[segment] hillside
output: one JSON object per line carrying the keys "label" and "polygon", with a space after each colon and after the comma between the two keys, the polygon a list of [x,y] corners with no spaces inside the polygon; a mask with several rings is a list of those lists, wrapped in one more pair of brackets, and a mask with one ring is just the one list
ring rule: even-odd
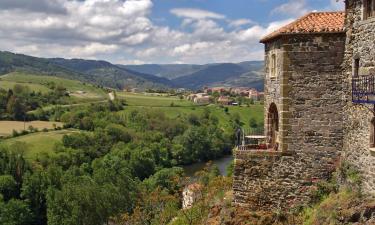
{"label": "hillside", "polygon": [[121,89],[124,88],[138,87],[141,88],[156,88],[169,87],[173,85],[168,79],[159,77],[152,75],[129,70],[112,64],[108,62],[104,61],[89,60],[77,59],[68,59],[56,58],[54,59],[50,59],[50,61],[64,68],[70,69],[85,74],[90,74],[96,79],[95,82],[103,86],[113,87]]}
{"label": "hillside", "polygon": [[255,88],[259,90],[263,90],[263,69],[264,63],[260,61],[249,61],[236,64],[232,63],[222,63],[201,65],[181,64],[174,64],[160,65],[154,64],[120,66],[123,68],[127,68],[139,72],[152,74],[170,79],[175,86],[176,87],[182,87],[192,89],[198,89],[207,86],[227,86],[238,87],[242,86]]}
{"label": "hillside", "polygon": [[[106,87],[120,89],[129,88],[150,89],[165,89],[179,87],[196,90],[206,86],[228,86],[237,87],[239,86],[252,87],[263,90],[263,62],[256,61],[242,62],[237,64],[231,63],[222,63],[201,65],[183,64],[176,64],[160,65],[156,64],[140,65],[115,65],[106,61],[96,60],[72,59],[55,58],[47,59],[0,51],[0,75],[16,72],[27,74],[36,74],[46,76],[51,76],[80,81]],[[7,87],[12,84],[3,83]]]}
{"label": "hillside", "polygon": [[191,74],[203,69],[209,66],[210,65],[204,65],[182,64],[166,64],[162,65],[156,64],[145,64],[143,65],[119,65],[120,67],[125,68],[142,73],[151,74],[169,79],[173,79]]}
{"label": "hillside", "polygon": [[64,87],[71,93],[70,95],[77,98],[92,99],[104,99],[108,97],[105,91],[90,84],[85,83],[75,80],[62,78],[58,77],[38,75],[22,72],[13,72],[8,74],[0,76],[0,84],[2,88],[6,89],[10,89],[14,87],[14,85],[18,84],[29,87],[30,90],[33,91],[45,93],[51,91],[50,87],[49,87],[52,83],[56,85],[60,85]]}
{"label": "hillside", "polygon": [[201,88],[205,86],[244,86],[256,88],[262,91],[263,87],[263,76],[262,72],[263,62],[255,62],[252,64],[233,64],[229,63],[221,64],[214,64],[194,73],[172,80],[176,86],[189,88],[192,89],[197,89]]}
{"label": "hillside", "polygon": [[27,74],[38,74],[78,80],[83,82],[87,82],[107,87],[120,89],[128,87],[130,88],[135,87],[142,89],[151,88],[168,88],[170,84],[168,80],[151,75],[139,73],[124,69],[105,61],[100,61],[76,59],[68,60],[59,58],[57,59],[53,59],[39,58],[20,54],[16,54],[9,52],[0,52],[0,75],[17,71]]}

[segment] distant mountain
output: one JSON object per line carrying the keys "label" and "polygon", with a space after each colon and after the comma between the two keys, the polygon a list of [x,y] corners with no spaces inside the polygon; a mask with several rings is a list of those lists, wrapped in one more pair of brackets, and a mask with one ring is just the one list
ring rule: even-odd
{"label": "distant mountain", "polygon": [[192,89],[199,89],[205,86],[216,86],[247,87],[252,87],[263,91],[263,69],[264,63],[261,61],[248,61],[235,64],[233,63],[221,63],[201,65],[181,64],[157,65],[158,64],[135,65],[131,65],[121,66],[121,67],[144,73],[152,74],[170,79],[175,87],[182,87]]}
{"label": "distant mountain", "polygon": [[83,81],[107,87],[122,89],[123,88],[131,88],[136,87],[142,89],[150,88],[159,89],[164,89],[172,86],[172,82],[166,78],[162,78],[152,75],[137,72],[122,68],[105,61],[101,61],[77,59],[66,59],[58,58],[50,59],[34,57],[20,54],[16,54],[9,52],[0,52],[0,75],[16,71],[21,71],[26,73],[48,75]]}
{"label": "distant mountain", "polygon": [[62,67],[77,71],[86,74],[90,74],[96,78],[96,82],[104,86],[114,87],[121,88],[127,87],[150,88],[155,88],[170,87],[173,85],[171,81],[165,78],[160,77],[148,74],[138,72],[127,69],[110,63],[105,61],[88,60],[78,59],[66,59],[57,58],[53,59],[50,59],[50,61]]}
{"label": "distant mountain", "polygon": [[226,64],[220,64],[208,67],[191,74],[174,79],[173,81],[176,86],[189,88],[190,89],[195,89],[222,81],[229,79],[230,77],[239,75],[244,73],[247,71],[243,67],[233,64],[228,63]]}
{"label": "distant mountain", "polygon": [[209,65],[203,65],[181,64],[165,64],[161,65],[155,64],[147,64],[143,65],[120,65],[120,67],[128,69],[142,73],[152,74],[157,76],[162,77],[169,79],[174,79],[183,76],[191,74],[200,70],[208,66]]}
{"label": "distant mountain", "polygon": [[54,76],[86,82],[102,86],[120,89],[126,88],[153,89],[163,89],[181,87],[194,90],[209,86],[253,87],[259,90],[263,90],[263,62],[257,61],[253,61],[237,63],[221,63],[201,65],[183,64],[178,64],[160,65],[156,64],[140,65],[115,65],[105,61],[77,59],[49,58],[41,58],[7,52],[0,52],[0,75],[16,71],[32,74],[37,74]]}

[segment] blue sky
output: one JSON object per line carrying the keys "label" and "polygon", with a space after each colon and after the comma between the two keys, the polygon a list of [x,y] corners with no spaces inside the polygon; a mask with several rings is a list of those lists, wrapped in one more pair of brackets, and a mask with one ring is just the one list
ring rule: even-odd
{"label": "blue sky", "polygon": [[292,5],[299,5],[304,2],[303,9],[311,11],[315,10],[320,11],[324,11],[331,10],[335,11],[341,9],[343,5],[334,1],[326,0],[316,0],[300,1],[296,0],[292,1],[284,0],[154,0],[154,9],[152,13],[152,17],[157,20],[159,19],[161,24],[168,25],[178,29],[181,19],[170,13],[170,10],[174,8],[196,8],[214,12],[225,15],[229,18],[236,19],[246,18],[264,25],[273,21],[286,19],[297,15],[301,15],[301,12],[293,12],[277,13],[273,11],[276,8],[289,3]]}
{"label": "blue sky", "polygon": [[101,59],[115,63],[128,64],[161,63],[194,63],[199,64],[217,62],[235,62],[251,60],[261,60],[263,56],[263,46],[258,42],[261,37],[274,30],[311,11],[334,11],[343,9],[343,1],[329,0],[79,0],[0,0],[0,49],[43,57],[55,57]]}

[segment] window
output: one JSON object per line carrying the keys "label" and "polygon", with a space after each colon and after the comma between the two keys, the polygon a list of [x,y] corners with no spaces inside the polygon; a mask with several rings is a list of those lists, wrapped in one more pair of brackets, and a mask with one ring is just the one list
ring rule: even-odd
{"label": "window", "polygon": [[375,0],[364,0],[364,19],[366,19],[370,18],[375,17]]}
{"label": "window", "polygon": [[359,58],[355,58],[353,64],[353,77],[358,77],[359,75],[360,60]]}
{"label": "window", "polygon": [[276,54],[272,54],[271,56],[270,69],[270,76],[271,78],[275,78],[276,76]]}
{"label": "window", "polygon": [[371,120],[370,127],[370,148],[375,148],[375,117]]}

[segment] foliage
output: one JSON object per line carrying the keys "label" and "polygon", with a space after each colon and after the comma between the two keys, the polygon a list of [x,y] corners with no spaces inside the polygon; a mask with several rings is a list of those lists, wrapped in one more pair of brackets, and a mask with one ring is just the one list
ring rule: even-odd
{"label": "foliage", "polygon": [[29,119],[28,118],[27,112],[48,104],[61,104],[65,103],[64,97],[68,96],[64,87],[58,86],[54,89],[47,93],[42,94],[44,93],[32,91],[26,86],[23,86],[17,83],[13,88],[6,91],[0,88],[0,113],[3,115],[0,119],[5,120],[3,119],[23,120]]}
{"label": "foliage", "polygon": [[24,201],[16,199],[11,199],[10,201],[6,202],[0,202],[0,224],[5,225],[30,225],[33,217],[31,211],[28,206]]}
{"label": "foliage", "polygon": [[[39,132],[12,139],[6,140],[7,146],[0,146],[0,190],[4,197],[0,210],[6,210],[8,202],[17,201],[18,210],[24,209],[25,215],[29,215],[27,223],[31,225],[60,224],[99,225],[118,220],[120,224],[166,224],[179,215],[181,206],[180,195],[185,184],[183,169],[178,166],[217,158],[231,152],[233,127],[242,124],[241,115],[235,112],[229,129],[224,129],[216,110],[209,108],[199,108],[193,113],[186,113],[173,118],[167,115],[164,111],[144,108],[128,109],[128,114],[119,113],[125,108],[122,101],[113,101],[68,108],[54,111],[53,114],[43,114],[48,118],[54,117],[57,121],[63,121],[66,129],[57,131]],[[223,193],[219,189],[220,185],[227,187],[227,182],[209,186],[219,175],[218,168],[214,167],[201,174],[200,182],[211,190],[222,197]],[[24,157],[24,152],[31,154],[28,162]],[[207,202],[203,202],[201,207],[207,206]],[[202,207],[199,213],[205,213]]]}

